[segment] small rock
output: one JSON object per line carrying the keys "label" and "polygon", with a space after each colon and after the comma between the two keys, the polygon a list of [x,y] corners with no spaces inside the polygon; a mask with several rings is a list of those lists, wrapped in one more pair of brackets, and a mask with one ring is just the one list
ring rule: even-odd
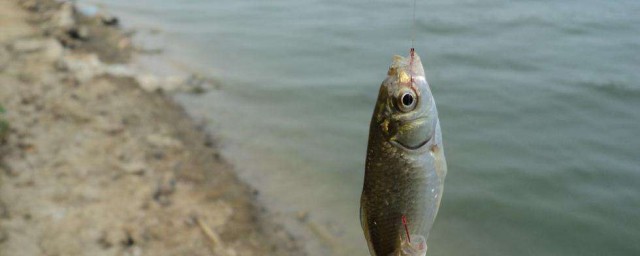
{"label": "small rock", "polygon": [[185,81],[186,80],[181,77],[175,76],[165,77],[164,82],[161,86],[163,91],[172,92],[184,89]]}
{"label": "small rock", "polygon": [[163,152],[154,152],[153,154],[153,158],[157,160],[161,160],[164,159],[165,155]]}
{"label": "small rock", "polygon": [[126,250],[123,255],[128,256],[141,256],[143,253],[141,248],[137,246],[133,247],[132,247]]}
{"label": "small rock", "polygon": [[135,79],[143,90],[150,92],[155,92],[159,90],[160,88],[160,83],[158,78],[152,75],[145,74],[141,74],[136,76]]}
{"label": "small rock", "polygon": [[110,248],[115,245],[120,241],[125,241],[129,239],[130,238],[128,234],[119,230],[115,229],[106,229],[108,230],[103,230],[97,241],[100,246],[104,249],[106,249]]}
{"label": "small rock", "polygon": [[178,149],[183,147],[183,144],[178,140],[174,138],[157,134],[151,134],[146,137],[147,142],[152,145],[157,147],[172,148],[178,148]]}
{"label": "small rock", "polygon": [[79,40],[86,41],[88,40],[90,36],[88,27],[86,26],[81,26],[72,28],[68,31],[68,35],[72,38]]}
{"label": "small rock", "polygon": [[206,80],[206,78],[198,74],[193,74],[187,79],[186,84],[191,87],[201,87],[205,84]]}
{"label": "small rock", "polygon": [[116,17],[112,15],[105,13],[104,13],[100,15],[100,18],[103,24],[107,26],[117,26],[119,23],[119,19]]}
{"label": "small rock", "polygon": [[62,6],[52,17],[52,23],[55,27],[60,28],[66,30],[72,28],[75,24],[74,11],[74,7],[72,3],[70,2],[64,2]]}
{"label": "small rock", "polygon": [[130,39],[126,37],[121,39],[120,40],[118,43],[118,47],[119,49],[123,49],[130,48],[132,45],[131,39]]}
{"label": "small rock", "polygon": [[147,171],[148,167],[145,163],[141,162],[134,162],[132,163],[122,164],[120,167],[126,172],[130,174],[138,175],[142,175]]}
{"label": "small rock", "polygon": [[177,183],[174,177],[170,175],[164,175],[164,177],[159,181],[157,186],[153,194],[153,199],[161,205],[166,206],[170,204],[171,202],[169,197],[175,192],[176,183]]}
{"label": "small rock", "polygon": [[61,44],[57,40],[53,39],[47,39],[45,43],[45,56],[48,60],[52,61],[56,61],[61,60],[59,59],[63,57],[64,49]]}
{"label": "small rock", "polygon": [[97,55],[93,54],[82,54],[74,55],[71,54],[63,56],[61,64],[63,68],[72,72],[75,76],[77,80],[81,82],[85,82],[90,80],[96,76],[104,74],[105,70],[104,65],[100,61]]}
{"label": "small rock", "polygon": [[99,116],[94,122],[96,130],[100,130],[106,133],[106,134],[114,136],[124,131],[125,129],[124,125],[120,122],[115,121],[111,119],[105,117],[103,116]]}
{"label": "small rock", "polygon": [[105,73],[106,73],[113,76],[120,77],[133,77],[136,73],[131,67],[127,65],[117,64],[113,64],[105,67]]}
{"label": "small rock", "polygon": [[211,148],[215,147],[216,143],[213,138],[209,135],[207,134],[204,140],[204,146],[210,148]]}
{"label": "small rock", "polygon": [[301,222],[306,222],[308,220],[309,216],[309,212],[307,211],[299,211],[297,214],[297,219]]}
{"label": "small rock", "polygon": [[16,52],[21,53],[29,53],[38,51],[42,50],[45,46],[45,41],[40,40],[36,39],[27,39],[23,40],[20,40],[15,42],[11,45],[11,49]]}
{"label": "small rock", "polygon": [[128,247],[126,248],[132,247],[136,244],[136,240],[133,236],[131,230],[127,229],[125,232],[125,237],[123,237],[124,239],[119,242],[125,247]]}
{"label": "small rock", "polygon": [[230,248],[226,248],[225,250],[225,254],[223,255],[234,256],[238,255],[238,253],[234,250],[236,249]]}
{"label": "small rock", "polygon": [[28,1],[24,1],[21,3],[22,7],[30,11],[37,11],[39,8],[39,3],[35,0],[26,0]]}
{"label": "small rock", "polygon": [[147,74],[142,74],[135,77],[141,88],[147,91],[152,92],[156,92],[160,91],[165,92],[175,92],[179,91],[192,92],[203,91],[204,89],[203,83],[194,77],[186,78],[178,76],[170,76],[162,78],[157,77],[153,75]]}

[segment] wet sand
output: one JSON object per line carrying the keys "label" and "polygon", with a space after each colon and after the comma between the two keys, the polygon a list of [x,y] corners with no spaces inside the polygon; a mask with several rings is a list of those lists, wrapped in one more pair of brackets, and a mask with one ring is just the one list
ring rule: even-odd
{"label": "wet sand", "polygon": [[9,124],[9,130],[0,129],[0,255],[304,255],[298,241],[262,213],[263,208],[255,202],[254,191],[237,178],[232,167],[220,156],[215,139],[203,132],[203,125],[194,121],[162,91],[168,88],[191,87],[181,80],[163,81],[138,74],[126,65],[137,52],[128,34],[118,28],[116,18],[105,14],[88,17],[80,16],[71,5],[48,0],[34,1],[0,0],[0,104],[5,111],[0,114],[0,121]]}

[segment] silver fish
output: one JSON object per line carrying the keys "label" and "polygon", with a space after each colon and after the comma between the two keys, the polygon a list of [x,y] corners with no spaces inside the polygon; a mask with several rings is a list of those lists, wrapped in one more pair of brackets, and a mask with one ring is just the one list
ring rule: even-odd
{"label": "silver fish", "polygon": [[426,241],[436,216],[441,201],[445,177],[447,170],[443,147],[441,131],[435,102],[425,76],[420,57],[412,50],[410,56],[406,58],[395,56],[387,77],[380,87],[379,94],[370,125],[370,129],[366,160],[365,177],[361,199],[360,220],[372,256],[405,255],[417,256],[426,255],[427,246]]}

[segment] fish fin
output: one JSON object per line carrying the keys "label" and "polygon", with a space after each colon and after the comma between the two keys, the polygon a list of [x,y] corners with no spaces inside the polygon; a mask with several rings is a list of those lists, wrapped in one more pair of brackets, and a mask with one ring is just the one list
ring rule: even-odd
{"label": "fish fin", "polygon": [[405,256],[425,256],[427,251],[427,245],[426,240],[423,236],[419,235],[414,235],[410,236],[415,239],[410,243],[406,240],[401,241],[401,246],[400,251],[398,255]]}

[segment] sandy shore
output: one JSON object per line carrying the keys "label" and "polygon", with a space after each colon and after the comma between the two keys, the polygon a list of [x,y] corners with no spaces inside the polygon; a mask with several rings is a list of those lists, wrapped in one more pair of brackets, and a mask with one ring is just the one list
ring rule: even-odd
{"label": "sandy shore", "polygon": [[[80,16],[71,5],[48,0],[30,1],[0,0],[0,104],[4,110],[0,117],[0,255],[303,255],[300,244],[280,226],[267,219],[253,198],[252,190],[236,178],[232,167],[221,158],[216,147],[216,142],[204,133],[202,127],[188,117],[180,106],[158,91],[166,86],[183,86],[183,82],[161,83],[127,69],[127,63],[136,52],[129,37],[117,27],[114,17],[102,15],[91,17]],[[2,129],[3,122],[9,125],[8,129]]]}

